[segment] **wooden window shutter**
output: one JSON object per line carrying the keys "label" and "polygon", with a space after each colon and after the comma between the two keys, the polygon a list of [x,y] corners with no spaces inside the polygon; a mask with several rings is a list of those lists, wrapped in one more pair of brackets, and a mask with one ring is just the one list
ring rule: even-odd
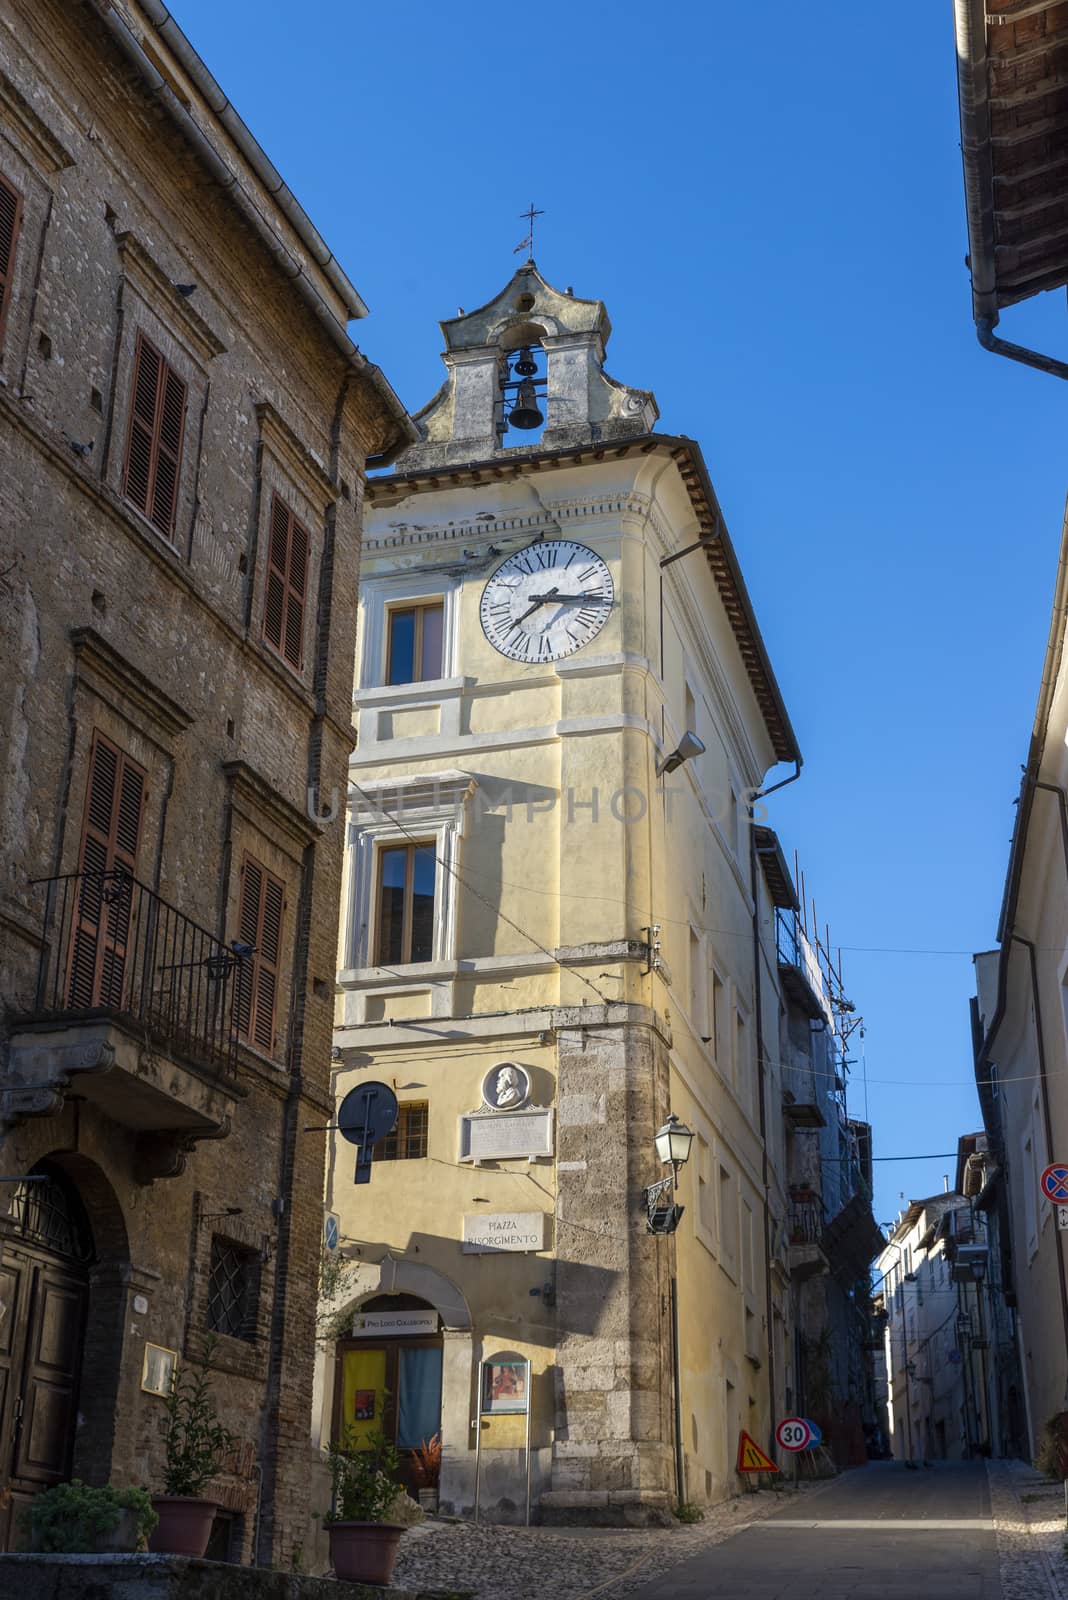
{"label": "wooden window shutter", "polygon": [[278,495],[274,494],[271,502],[267,573],[263,627],[264,638],[299,672],[303,663],[303,630],[310,543],[308,531]]}
{"label": "wooden window shutter", "polygon": [[0,176],[0,344],[2,344],[13,286],[16,244],[21,220],[22,202],[21,194],[4,178]]}
{"label": "wooden window shutter", "polygon": [[123,486],[124,495],[169,539],[174,529],[184,427],[187,387],[152,344],[139,331],[135,349],[129,427]]}
{"label": "wooden window shutter", "polygon": [[79,861],[78,899],[73,924],[68,979],[68,1004],[77,1008],[118,1005],[121,1001],[127,953],[131,940],[132,883],[117,893],[114,881],[105,899],[105,876],[123,868],[132,881],[135,874],[146,792],[146,772],[97,731],[92,744]]}
{"label": "wooden window shutter", "polygon": [[264,619],[264,637],[281,653],[285,619],[290,525],[291,514],[276,494],[272,499],[271,509]]}
{"label": "wooden window shutter", "polygon": [[238,923],[240,940],[253,948],[254,954],[240,963],[237,990],[237,1025],[239,1034],[266,1054],[274,1054],[284,900],[284,886],[253,858],[246,855],[242,869],[242,882]]}

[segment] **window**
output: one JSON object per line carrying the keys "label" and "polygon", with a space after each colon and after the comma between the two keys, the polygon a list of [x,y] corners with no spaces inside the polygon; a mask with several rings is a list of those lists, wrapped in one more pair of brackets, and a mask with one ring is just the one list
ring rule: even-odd
{"label": "window", "polygon": [[146,773],[124,753],[98,732],[93,736],[80,848],[77,899],[72,922],[67,1004],[77,1009],[120,1004],[131,928],[132,885],[121,886],[120,874],[135,875],[146,788]]}
{"label": "window", "polygon": [[139,331],[135,349],[129,427],[123,477],[123,494],[169,540],[172,536],[175,522],[187,391],[186,386],[155,347]]}
{"label": "window", "polygon": [[386,683],[391,685],[425,681],[441,678],[443,661],[444,604],[441,600],[423,604],[391,609],[388,618],[388,633]]}
{"label": "window", "polygon": [[705,1035],[708,1025],[705,998],[705,963],[701,937],[691,926],[689,934],[690,1017],[699,1035]]}
{"label": "window", "polygon": [[427,1157],[428,1137],[428,1102],[400,1104],[397,1122],[393,1131],[373,1147],[373,1161],[386,1161],[410,1159],[421,1159]]}
{"label": "window", "polygon": [[238,1034],[268,1055],[275,1052],[275,1018],[278,994],[282,923],[285,902],[283,885],[252,857],[246,856],[242,869],[241,896],[238,923],[240,941],[251,952],[238,965],[236,1005]]}
{"label": "window", "polygon": [[727,1037],[727,1005],[724,981],[713,968],[712,975],[712,1017],[711,1021],[713,1045],[717,1065],[721,1073],[728,1077],[731,1070],[730,1054]]}
{"label": "window", "polygon": [[262,637],[298,672],[303,666],[303,629],[310,541],[308,532],[278,495],[274,493],[271,504],[268,557]]}
{"label": "window", "polygon": [[21,218],[22,196],[5,178],[0,177],[0,346],[2,344],[13,286],[14,274],[15,252]]}
{"label": "window", "polygon": [[735,1276],[737,1269],[739,1223],[736,1192],[732,1173],[721,1165],[719,1169],[719,1230],[721,1253],[721,1263],[731,1276]]}
{"label": "window", "polygon": [[260,1257],[258,1253],[215,1234],[212,1239],[208,1286],[207,1323],[211,1331],[247,1341],[254,1340],[258,1297]]}
{"label": "window", "polygon": [[433,843],[384,847],[379,852],[377,927],[374,962],[378,965],[430,961],[433,953],[436,863],[436,849]]}

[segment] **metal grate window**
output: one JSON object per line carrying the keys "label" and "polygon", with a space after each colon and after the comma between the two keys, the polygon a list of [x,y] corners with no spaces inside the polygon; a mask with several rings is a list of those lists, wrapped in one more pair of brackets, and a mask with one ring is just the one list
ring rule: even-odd
{"label": "metal grate window", "polygon": [[419,1159],[427,1157],[428,1137],[428,1102],[403,1104],[399,1107],[398,1118],[395,1129],[374,1147],[373,1161],[407,1159]]}
{"label": "metal grate window", "polygon": [[208,1326],[212,1331],[248,1341],[254,1340],[259,1284],[259,1256],[256,1251],[245,1248],[219,1236],[213,1236],[208,1288]]}

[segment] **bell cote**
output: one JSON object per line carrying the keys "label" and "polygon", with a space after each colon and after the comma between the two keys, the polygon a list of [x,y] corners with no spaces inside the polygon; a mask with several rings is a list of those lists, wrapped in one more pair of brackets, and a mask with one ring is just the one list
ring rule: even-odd
{"label": "bell cote", "polygon": [[440,324],[445,341],[446,381],[434,397],[414,418],[422,438],[395,463],[398,471],[511,456],[516,449],[552,450],[638,436],[650,432],[659,414],[652,392],[624,386],[604,372],[605,348],[612,328],[603,303],[556,290],[542,278],[533,261],[528,261],[494,299],[473,313],[462,313]]}

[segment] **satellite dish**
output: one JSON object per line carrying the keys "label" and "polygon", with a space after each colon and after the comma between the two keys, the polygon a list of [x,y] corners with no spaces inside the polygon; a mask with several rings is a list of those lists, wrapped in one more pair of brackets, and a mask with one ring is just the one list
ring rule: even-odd
{"label": "satellite dish", "polygon": [[373,1147],[390,1133],[396,1125],[398,1114],[398,1101],[391,1088],[380,1082],[373,1081],[358,1085],[345,1096],[337,1113],[336,1125],[343,1138],[358,1148],[354,1179],[356,1184],[369,1182]]}

